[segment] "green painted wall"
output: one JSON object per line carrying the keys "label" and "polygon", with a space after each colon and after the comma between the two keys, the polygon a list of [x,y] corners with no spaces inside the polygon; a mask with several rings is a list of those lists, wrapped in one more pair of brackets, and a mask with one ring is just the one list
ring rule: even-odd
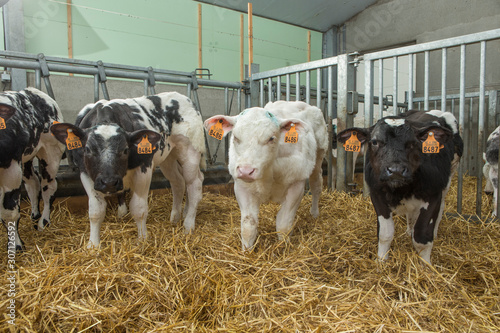
{"label": "green painted wall", "polygon": [[[197,28],[198,2],[187,0],[72,0],[73,58],[133,65],[192,72],[198,66],[198,32]],[[202,4],[202,23],[203,67],[210,69],[213,79],[227,81],[240,81],[240,13],[209,5]],[[23,0],[25,15],[26,52],[35,54],[43,53],[49,56],[68,57],[66,0]],[[260,64],[262,71],[300,63],[307,61],[307,30],[254,16],[254,62]],[[311,60],[321,59],[321,33],[312,31]],[[245,37],[245,63],[248,63],[248,42]],[[247,15],[244,15],[244,33],[247,38]]]}

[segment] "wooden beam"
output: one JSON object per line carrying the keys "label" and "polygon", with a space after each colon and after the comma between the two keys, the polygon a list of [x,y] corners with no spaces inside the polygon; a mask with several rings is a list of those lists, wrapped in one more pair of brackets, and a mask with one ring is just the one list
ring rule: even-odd
{"label": "wooden beam", "polygon": [[249,60],[248,69],[249,67],[248,73],[250,77],[251,74],[251,68],[253,61],[253,29],[252,8],[252,3],[248,3],[248,38],[249,48],[248,52],[249,54]]}
{"label": "wooden beam", "polygon": [[310,62],[311,60],[311,32],[312,31],[308,30],[307,37],[307,45],[308,49],[307,54],[307,61]]}

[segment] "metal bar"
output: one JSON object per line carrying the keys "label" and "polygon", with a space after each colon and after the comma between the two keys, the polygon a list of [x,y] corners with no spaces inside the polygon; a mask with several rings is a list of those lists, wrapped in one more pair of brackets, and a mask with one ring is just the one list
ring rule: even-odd
{"label": "metal bar", "polygon": [[[273,91],[272,86],[273,88],[273,82],[271,77],[269,77],[268,82],[268,100],[269,102],[273,102],[273,97],[272,95]],[[264,106],[263,104],[262,106]]]}
{"label": "metal bar", "polygon": [[447,72],[446,74],[447,68],[447,49],[443,47],[442,52],[442,63],[441,84],[441,109],[442,111],[446,111],[446,84]]}
{"label": "metal bar", "polygon": [[99,94],[99,78],[97,73],[95,74],[94,75],[94,102],[96,102],[100,99]]}
{"label": "metal bar", "polygon": [[441,40],[404,47],[365,54],[363,57],[364,61],[391,57],[396,56],[403,56],[412,53],[416,53],[443,48],[455,46],[463,44],[467,44],[496,39],[500,39],[500,28],[487,31]]}
{"label": "metal bar", "polygon": [[413,83],[414,75],[413,77],[414,65],[414,58],[413,54],[409,54],[409,60],[408,58],[409,68],[408,88],[408,108],[409,110],[413,109]]}
{"label": "metal bar", "polygon": [[281,76],[277,76],[277,84],[276,82],[277,88],[277,99],[278,101],[281,100]]}
{"label": "metal bar", "polygon": [[35,69],[35,86],[37,89],[41,89],[41,70],[37,69],[36,71]]}
{"label": "metal bar", "polygon": [[[328,113],[327,124],[328,128],[332,130],[331,122],[333,118],[333,66],[328,66],[328,77],[327,98],[328,104],[327,109]],[[332,168],[333,162],[333,157],[330,149],[328,149],[328,158],[327,162],[328,168],[327,187],[331,190],[333,186]],[[329,147],[331,147],[331,140],[328,141]]]}
{"label": "metal bar", "polygon": [[429,110],[429,62],[430,52],[426,50],[425,54],[424,59],[424,110],[427,111]]}
{"label": "metal bar", "polygon": [[290,74],[287,74],[286,77],[286,101],[290,101]]}
{"label": "metal bar", "polygon": [[[371,126],[373,122],[373,80],[374,76],[373,73],[374,65],[372,60],[365,62],[365,77],[364,82],[365,80],[364,101],[365,115],[368,114],[370,118],[368,125],[365,121],[365,127]],[[369,194],[369,190],[368,185],[366,182],[365,177],[363,177],[363,196],[368,198]],[[365,160],[364,165],[363,170],[365,170]],[[381,102],[379,99],[379,103]]]}
{"label": "metal bar", "polygon": [[316,94],[316,107],[321,108],[322,87],[321,82],[321,69],[317,69],[317,85],[316,89],[317,93]]}
{"label": "metal bar", "polygon": [[306,74],[306,91],[305,102],[308,104],[310,104],[311,85],[310,78],[311,74],[309,69],[308,71],[307,69]]}
{"label": "metal bar", "polygon": [[398,113],[397,107],[398,93],[398,57],[394,56],[396,57],[393,57],[393,115],[397,115]]}
{"label": "metal bar", "polygon": [[259,97],[260,95],[259,104],[260,102],[259,106],[262,107],[264,106],[264,98],[265,94],[264,87],[264,79],[260,79],[259,82],[260,86]]}
{"label": "metal bar", "polygon": [[262,72],[252,75],[253,79],[268,78],[266,77],[289,74],[292,74],[305,71],[309,69],[323,68],[334,65],[337,65],[338,62],[337,57],[330,57],[332,58],[327,58],[305,63],[295,65],[281,68],[279,69]]}
{"label": "metal bar", "polygon": [[[478,137],[477,148],[480,153],[484,151],[485,123],[485,77],[486,55],[486,42],[482,41],[480,44],[481,49],[480,54],[480,63],[479,86],[479,94],[478,119]],[[482,159],[477,157],[476,161],[477,169],[476,202],[476,214],[481,217],[482,188]]]}
{"label": "metal bar", "polygon": [[[383,116],[384,106],[383,85],[383,72],[384,70],[383,59],[380,59],[379,62],[379,100],[378,98],[379,104],[378,102],[379,109],[379,113],[378,118],[382,118]],[[366,115],[370,117],[369,123],[371,127],[371,125],[373,121],[373,116],[369,114]]]}
{"label": "metal bar", "polygon": [[[459,121],[460,133],[463,138],[464,136],[464,131],[465,109],[465,51],[466,49],[464,44],[462,44],[460,50],[460,93],[459,116]],[[457,212],[460,213],[462,212],[462,196],[463,184],[464,162],[462,156],[462,160],[459,165],[458,172],[457,197]],[[464,140],[464,155],[467,155],[468,149],[468,140]]]}
{"label": "metal bar", "polygon": [[300,73],[298,72],[297,71],[295,75],[296,77],[296,101],[300,101],[301,94],[300,93],[300,88],[301,90],[300,83]]}

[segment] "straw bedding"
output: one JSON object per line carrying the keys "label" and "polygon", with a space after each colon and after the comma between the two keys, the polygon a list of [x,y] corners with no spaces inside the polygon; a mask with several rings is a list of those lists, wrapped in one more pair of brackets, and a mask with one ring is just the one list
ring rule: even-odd
{"label": "straw bedding", "polygon": [[[323,192],[320,204],[320,218],[314,219],[309,216],[310,197],[306,195],[299,209],[295,229],[288,242],[280,242],[275,232],[274,219],[280,206],[271,204],[261,206],[258,243],[252,252],[243,254],[239,237],[239,208],[233,196],[206,193],[200,205],[195,233],[184,235],[182,226],[168,223],[172,197],[168,191],[150,196],[149,237],[148,242],[138,242],[135,223],[129,217],[119,220],[109,211],[101,230],[102,241],[100,250],[86,250],[90,224],[84,210],[74,211],[68,201],[59,201],[54,208],[51,227],[40,233],[32,229],[27,209],[23,209],[21,233],[28,251],[17,255],[16,326],[9,325],[5,314],[8,303],[6,278],[0,286],[1,331],[56,332],[185,332],[402,332],[415,331],[438,332],[491,332],[500,330],[500,223],[471,223],[460,217],[444,217],[431,255],[434,267],[427,266],[414,251],[403,219],[397,219],[396,234],[387,263],[376,261],[376,218],[371,202],[360,195]],[[474,202],[475,180],[468,176],[464,186],[464,213],[473,213],[475,209],[469,202]],[[447,212],[453,212],[455,183],[449,194]],[[489,211],[491,198],[485,197],[485,211]],[[0,246],[5,252],[6,242],[4,233]],[[7,258],[1,258],[5,268]]]}

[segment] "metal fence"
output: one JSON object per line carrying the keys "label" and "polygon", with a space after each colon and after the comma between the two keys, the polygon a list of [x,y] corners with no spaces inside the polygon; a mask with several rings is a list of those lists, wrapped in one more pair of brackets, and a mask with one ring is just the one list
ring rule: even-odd
{"label": "metal fence", "polygon": [[[391,107],[394,115],[402,109],[417,109],[429,110],[433,107],[450,111],[456,115],[465,145],[465,155],[459,168],[459,183],[457,212],[462,213],[462,181],[465,170],[475,170],[477,178],[476,215],[481,216],[482,161],[486,134],[498,124],[497,99],[497,90],[486,91],[486,68],[497,68],[498,54],[486,59],[487,44],[500,39],[500,29],[382,51],[364,54],[345,54],[330,58],[254,74],[250,78],[251,106],[264,105],[266,101],[272,101],[277,99],[292,100],[302,100],[322,108],[328,121],[330,135],[332,131],[331,119],[337,117],[337,127],[339,131],[351,126],[359,104],[365,118],[365,126],[369,126]],[[479,45],[477,87],[474,91],[466,91],[466,51],[474,45]],[[339,149],[337,153],[337,190],[346,190],[352,161],[343,150]],[[392,61],[392,75],[389,79],[390,91],[384,91],[384,61]],[[356,73],[358,66],[363,68],[364,89],[356,89]],[[449,50],[454,50],[459,49],[458,70],[450,62]],[[328,165],[328,184],[331,189],[331,178],[332,156],[329,148]],[[401,82],[402,67],[399,65],[404,57],[407,62],[405,82]],[[436,67],[440,68],[440,80],[430,80],[431,70],[434,77]],[[431,89],[437,82],[440,86],[440,94],[433,96],[435,89]],[[440,62],[431,61],[431,54],[435,57],[436,52],[440,52]],[[450,77],[450,71],[458,72],[458,83],[454,76]],[[375,81],[374,67],[378,67],[377,81]],[[500,81],[500,77],[492,78],[497,86]],[[403,94],[400,88],[402,84],[407,86]],[[486,117],[492,120],[486,128]],[[423,87],[416,90],[417,82]],[[476,57],[471,57],[471,62],[476,61]],[[379,88],[375,94],[375,85]],[[403,95],[405,101],[400,101]]]}
{"label": "metal fence", "polygon": [[[244,85],[239,82],[224,82],[210,79],[209,74],[205,70],[201,73],[197,70],[190,72],[186,72],[165,70],[148,67],[131,66],[108,63],[53,57],[48,57],[42,54],[35,55],[24,53],[5,51],[0,51],[0,66],[8,68],[22,69],[34,71],[36,88],[41,89],[43,81],[47,93],[57,101],[51,84],[50,75],[57,73],[66,73],[94,77],[94,103],[102,97],[109,100],[112,96],[109,95],[107,85],[109,79],[124,79],[138,82],[144,86],[144,95],[155,94],[155,86],[159,83],[186,85],[187,94],[193,101],[197,109],[201,112],[203,104],[198,97],[198,90],[201,86],[209,88],[219,88],[224,90],[224,107],[227,113],[231,113],[231,108],[235,108],[238,112]],[[77,173],[70,167],[60,171],[57,177],[61,179],[58,195],[84,194]],[[208,183],[216,183],[229,180],[226,166],[215,162],[216,158],[211,154],[210,147],[205,136],[207,152],[207,163],[206,178]],[[151,188],[169,186],[164,178],[156,174]],[[233,103],[229,96],[230,91],[237,95],[238,103]],[[200,75],[209,78],[199,78]]]}

